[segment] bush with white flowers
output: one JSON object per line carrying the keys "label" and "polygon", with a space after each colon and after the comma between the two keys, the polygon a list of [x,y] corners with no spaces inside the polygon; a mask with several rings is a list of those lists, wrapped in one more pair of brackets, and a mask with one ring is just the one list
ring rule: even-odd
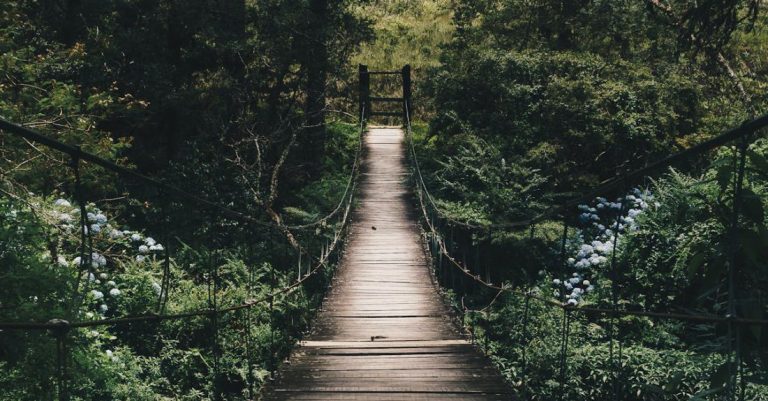
{"label": "bush with white flowers", "polygon": [[[45,221],[53,227],[56,238],[55,244],[56,266],[71,273],[65,274],[79,273],[83,287],[87,293],[80,312],[80,319],[88,320],[119,316],[127,312],[121,309],[121,300],[126,294],[130,300],[133,293],[139,289],[121,284],[121,274],[127,264],[139,264],[145,269],[159,273],[156,262],[164,257],[165,247],[153,238],[138,231],[121,228],[110,220],[106,212],[91,203],[85,205],[85,218],[81,218],[81,209],[75,203],[62,197],[49,202],[39,201],[39,207],[44,211]],[[159,293],[148,280],[145,285],[148,294]],[[83,234],[87,239],[87,251],[83,252],[81,240]]]}
{"label": "bush with white flowers", "polygon": [[552,284],[555,288],[553,295],[569,305],[576,306],[581,302],[584,296],[594,291],[595,287],[593,283],[589,278],[594,277],[596,272],[607,269],[615,248],[619,246],[621,240],[621,236],[636,229],[637,225],[635,219],[647,209],[653,200],[653,195],[649,192],[635,188],[627,195],[612,202],[605,198],[599,197],[595,199],[594,206],[583,204],[578,206],[580,212],[579,217],[580,226],[575,233],[566,240],[566,249],[573,254],[566,259],[567,266],[572,270],[570,277],[553,279]]}

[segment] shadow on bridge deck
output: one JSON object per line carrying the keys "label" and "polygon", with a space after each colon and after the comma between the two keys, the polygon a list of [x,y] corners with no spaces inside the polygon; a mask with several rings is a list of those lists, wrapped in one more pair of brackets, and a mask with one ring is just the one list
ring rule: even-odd
{"label": "shadow on bridge deck", "polygon": [[442,301],[432,281],[417,221],[411,207],[410,194],[405,183],[407,173],[402,129],[397,128],[371,128],[364,137],[366,150],[357,208],[354,215],[346,251],[330,291],[317,318],[313,331],[282,368],[277,382],[265,389],[264,400],[508,400],[514,398],[510,389],[490,362],[465,340],[462,334],[451,321],[449,311]]}

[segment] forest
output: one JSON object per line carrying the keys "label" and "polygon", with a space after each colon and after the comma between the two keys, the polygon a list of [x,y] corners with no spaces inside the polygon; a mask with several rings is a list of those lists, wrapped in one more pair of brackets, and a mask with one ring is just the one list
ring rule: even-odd
{"label": "forest", "polygon": [[[408,137],[410,203],[417,214],[437,285],[457,324],[492,363],[519,400],[768,400],[768,143],[763,126],[768,107],[768,2],[755,0],[6,0],[0,2],[0,400],[256,400],[310,330],[342,257],[361,164],[366,126],[402,126]],[[413,96],[407,117],[361,117],[358,64],[380,71],[412,67]],[[401,83],[386,78],[371,85],[380,96],[399,96]],[[64,145],[46,146],[20,131],[38,134]]]}

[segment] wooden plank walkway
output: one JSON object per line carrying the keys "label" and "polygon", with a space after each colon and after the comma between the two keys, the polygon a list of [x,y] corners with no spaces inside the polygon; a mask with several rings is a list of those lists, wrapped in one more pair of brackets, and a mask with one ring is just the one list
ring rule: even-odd
{"label": "wooden plank walkway", "polygon": [[405,182],[407,172],[402,130],[398,128],[370,128],[365,138],[366,156],[364,160],[357,208],[354,214],[348,244],[330,291],[317,317],[313,331],[283,367],[279,378],[264,394],[264,400],[514,400],[510,389],[490,362],[465,340],[462,334],[451,321],[449,311],[442,301],[432,281],[423,243]]}

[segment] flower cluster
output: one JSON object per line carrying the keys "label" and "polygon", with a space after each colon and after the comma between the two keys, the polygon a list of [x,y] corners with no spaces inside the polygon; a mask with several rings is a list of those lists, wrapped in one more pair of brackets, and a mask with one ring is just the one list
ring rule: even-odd
{"label": "flower cluster", "polygon": [[[122,293],[117,284],[114,280],[109,280],[104,283],[100,280],[105,280],[109,278],[108,273],[100,273],[98,279],[94,277],[92,273],[88,273],[89,282],[90,281],[105,291],[94,289],[89,292],[94,306],[97,312],[103,315],[110,310],[107,304],[104,291],[108,294],[111,299],[117,299]],[[89,312],[85,315],[89,318],[93,318],[94,316],[93,312]]]}
{"label": "flower cluster", "polygon": [[553,295],[558,298],[565,298],[567,304],[574,306],[579,304],[585,294],[592,292],[595,288],[593,283],[588,279],[592,272],[606,265],[620,241],[619,236],[637,228],[636,217],[649,207],[649,202],[653,201],[653,195],[646,191],[634,189],[630,194],[613,202],[601,197],[595,198],[595,206],[579,205],[580,214],[579,219],[582,225],[574,236],[567,241],[567,248],[576,254],[566,260],[568,267],[574,270],[569,278],[556,279],[552,282],[555,288]]}
{"label": "flower cluster", "polygon": [[[103,318],[110,309],[111,302],[123,294],[116,281],[117,276],[110,280],[108,263],[116,263],[112,259],[127,256],[136,262],[143,263],[166,249],[154,239],[139,232],[126,229],[121,230],[113,226],[103,211],[92,204],[85,205],[85,219],[86,225],[82,227],[81,209],[73,206],[70,201],[61,198],[54,201],[49,214],[54,225],[62,231],[64,240],[56,258],[56,264],[63,268],[70,267],[84,271],[82,278],[88,282],[90,301],[83,312],[87,318]],[[76,256],[70,260],[66,257],[67,251],[76,254],[80,253],[80,226],[91,239],[94,248],[110,250],[110,258],[95,250],[84,257]],[[153,283],[153,291],[158,292],[155,287],[157,283]]]}
{"label": "flower cluster", "polygon": [[151,237],[144,237],[139,233],[126,230],[121,232],[122,235],[130,236],[130,243],[135,247],[139,254],[135,256],[135,260],[140,263],[146,261],[151,254],[164,251],[165,248]]}
{"label": "flower cluster", "polygon": [[[134,248],[138,253],[135,257],[136,262],[145,262],[149,256],[164,251],[164,247],[151,237],[145,237],[139,232],[126,229],[121,230],[112,226],[104,213],[92,204],[87,204],[86,209],[86,225],[84,229],[85,233],[93,237],[107,239],[118,242],[122,242]],[[60,198],[54,201],[52,216],[56,221],[58,226],[66,232],[74,232],[76,227],[80,227],[80,208],[74,208],[68,200]],[[91,258],[92,268],[98,268],[106,266],[106,257],[94,252]],[[63,266],[68,265],[66,259],[60,256],[57,262]],[[71,263],[77,266],[84,262],[77,256]]]}

